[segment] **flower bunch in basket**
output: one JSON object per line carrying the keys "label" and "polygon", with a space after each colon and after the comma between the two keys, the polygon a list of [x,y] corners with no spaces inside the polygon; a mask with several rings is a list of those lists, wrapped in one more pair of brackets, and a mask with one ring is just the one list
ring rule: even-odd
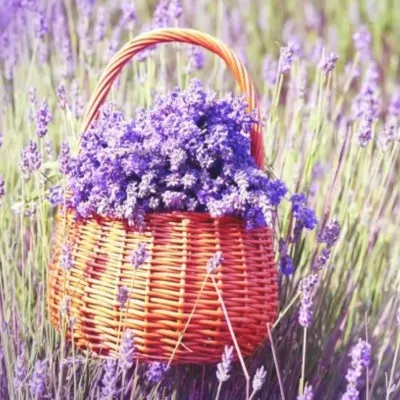
{"label": "flower bunch in basket", "polygon": [[287,189],[282,181],[270,179],[256,164],[250,152],[250,131],[256,119],[246,111],[248,107],[243,97],[235,97],[231,94],[219,99],[214,92],[206,91],[200,81],[192,80],[185,91],[177,88],[166,95],[158,95],[150,109],[138,109],[134,119],[127,119],[111,105],[103,106],[99,117],[82,136],[81,149],[77,157],[71,157],[66,147],[60,156],[61,168],[66,175],[71,195],[69,206],[74,208],[79,217],[87,218],[97,215],[128,220],[130,224],[139,227],[143,224],[145,214],[152,212],[188,211],[207,212],[213,217],[236,216],[243,218],[247,228],[261,227],[270,224],[272,208],[279,204]]}

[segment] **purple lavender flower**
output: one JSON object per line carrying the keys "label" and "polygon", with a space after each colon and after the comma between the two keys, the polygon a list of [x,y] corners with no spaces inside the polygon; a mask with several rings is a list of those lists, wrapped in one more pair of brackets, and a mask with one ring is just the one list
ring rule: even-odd
{"label": "purple lavender flower", "polygon": [[281,48],[280,53],[280,59],[279,63],[280,67],[280,71],[282,74],[286,74],[290,72],[292,64],[297,54],[297,47],[295,43],[294,42],[290,42],[287,46]]}
{"label": "purple lavender flower", "polygon": [[46,100],[44,100],[41,104],[36,113],[35,119],[36,123],[37,131],[37,135],[41,138],[42,138],[47,134],[48,130],[48,126],[51,121],[53,117]]}
{"label": "purple lavender flower", "polygon": [[72,167],[71,165],[71,161],[70,148],[68,142],[64,141],[63,141],[61,145],[60,152],[58,158],[59,169],[60,171],[63,175],[67,175],[70,171]]}
{"label": "purple lavender flower", "polygon": [[359,29],[359,30],[354,33],[353,36],[354,45],[356,49],[360,54],[363,59],[369,59],[371,54],[371,48],[370,50],[372,39],[372,38],[371,34],[368,29],[365,25],[362,25]]}
{"label": "purple lavender flower", "polygon": [[53,141],[51,139],[47,138],[44,142],[44,148],[45,152],[48,157],[51,157],[53,153]]}
{"label": "purple lavender flower", "polygon": [[0,174],[0,200],[4,197],[6,193],[5,188],[5,183],[4,179]]}
{"label": "purple lavender flower", "polygon": [[391,101],[389,107],[389,115],[399,118],[400,118],[400,86],[397,86],[392,96]]}
{"label": "purple lavender flower", "polygon": [[120,368],[125,374],[133,365],[135,354],[134,336],[132,330],[126,329],[124,332],[120,351],[119,364]]}
{"label": "purple lavender flower", "polygon": [[226,381],[230,378],[229,374],[232,366],[233,358],[233,353],[234,347],[232,346],[224,346],[224,351],[222,355],[222,362],[217,365],[217,369],[216,374],[218,381],[222,383]]}
{"label": "purple lavender flower", "polygon": [[359,339],[358,343],[352,347],[351,352],[350,350],[351,364],[346,375],[347,385],[346,392],[342,395],[342,400],[359,400],[359,392],[357,388],[361,382],[362,374],[364,368],[368,368],[370,363],[371,353],[371,348],[370,344],[363,340]]}
{"label": "purple lavender flower", "polygon": [[68,106],[66,89],[64,84],[59,84],[56,89],[56,93],[59,101],[59,105],[62,110],[65,110]]}
{"label": "purple lavender flower", "polygon": [[58,185],[50,188],[48,197],[47,197],[52,206],[54,207],[63,203],[64,199],[64,190],[62,186]]}
{"label": "purple lavender flower", "polygon": [[38,360],[35,364],[33,374],[28,384],[32,398],[37,399],[41,399],[45,395],[46,391],[48,365],[47,360]]}
{"label": "purple lavender flower", "polygon": [[68,296],[63,296],[60,302],[59,309],[61,316],[66,317],[68,317],[70,309],[71,303],[71,298]]}
{"label": "purple lavender flower", "polygon": [[171,19],[175,19],[175,20],[179,19],[183,12],[183,8],[182,1],[180,0],[169,0],[169,14]]}
{"label": "purple lavender flower", "polygon": [[208,260],[206,268],[207,273],[211,274],[215,272],[216,270],[221,264],[223,260],[223,256],[221,251],[218,251]]}
{"label": "purple lavender flower", "polygon": [[96,43],[101,42],[104,40],[108,21],[109,14],[104,6],[100,6],[97,10],[97,17],[95,22],[94,31],[94,39]]}
{"label": "purple lavender flower", "polygon": [[205,55],[203,50],[196,46],[192,46],[190,49],[189,54],[189,64],[187,69],[189,72],[195,70],[199,70],[203,69],[205,62]]}
{"label": "purple lavender flower", "polygon": [[2,147],[4,140],[4,135],[2,131],[0,129],[0,147]]}
{"label": "purple lavender flower", "polygon": [[101,382],[102,386],[101,391],[101,399],[107,399],[114,398],[118,394],[117,383],[118,378],[117,375],[117,361],[111,358],[107,358],[107,359],[103,365],[104,374]]}
{"label": "purple lavender flower", "polygon": [[313,318],[313,309],[312,294],[314,289],[319,282],[319,278],[318,274],[310,274],[303,279],[300,283],[300,289],[302,292],[302,297],[300,307],[299,318],[299,322],[302,327],[307,328],[311,325]]}
{"label": "purple lavender flower", "polygon": [[263,365],[261,367],[257,369],[253,379],[252,385],[253,389],[253,393],[260,391],[265,381],[266,375],[267,373]]}
{"label": "purple lavender flower", "polygon": [[319,64],[319,67],[322,71],[325,76],[329,74],[334,68],[337,60],[338,60],[338,56],[335,53],[331,52],[328,54],[323,53],[323,55]]}
{"label": "purple lavender flower", "polygon": [[278,61],[273,58],[270,54],[267,54],[264,58],[262,66],[262,73],[263,79],[268,86],[268,87],[273,88],[276,83],[278,67]]}
{"label": "purple lavender flower", "polygon": [[27,371],[25,359],[24,347],[22,346],[19,352],[14,368],[14,383],[17,388],[22,388],[25,383],[25,381],[27,377]]}
{"label": "purple lavender flower", "polygon": [[331,255],[331,248],[329,247],[327,247],[323,249],[318,255],[313,266],[314,269],[319,270],[323,269],[326,266]]}
{"label": "purple lavender flower", "polygon": [[310,230],[314,229],[317,223],[317,220],[314,211],[306,207],[305,208],[306,198],[304,194],[299,193],[292,195],[291,199],[292,205],[292,211],[294,216],[301,225]]}
{"label": "purple lavender flower", "polygon": [[340,235],[341,226],[340,225],[336,216],[322,229],[322,231],[318,233],[317,239],[319,243],[325,243],[329,249],[330,248],[333,247],[336,243]]}
{"label": "purple lavender flower", "polygon": [[133,0],[123,1],[121,8],[122,12],[122,17],[121,24],[125,29],[132,30],[134,27],[137,19],[136,12],[135,2]]}
{"label": "purple lavender flower", "polygon": [[117,299],[119,303],[121,308],[124,307],[124,306],[127,301],[129,297],[129,289],[125,286],[120,286],[118,289]]}
{"label": "purple lavender flower", "polygon": [[60,267],[66,271],[68,271],[72,269],[74,265],[74,263],[72,251],[72,247],[71,243],[65,242],[62,247],[61,250],[60,259],[59,261]]}
{"label": "purple lavender flower", "polygon": [[313,390],[312,386],[308,384],[306,384],[304,390],[303,394],[298,396],[297,395],[297,400],[313,400],[314,397]]}
{"label": "purple lavender flower", "polygon": [[42,156],[39,151],[37,143],[30,140],[28,146],[23,149],[21,153],[20,160],[20,168],[22,173],[25,180],[29,180],[32,174],[40,168],[42,164]]}
{"label": "purple lavender flower", "polygon": [[48,30],[47,18],[44,10],[39,10],[38,12],[37,10],[34,20],[34,25],[35,33],[37,38],[42,39],[47,34]]}
{"label": "purple lavender flower", "polygon": [[267,186],[268,188],[268,194],[269,200],[271,205],[275,206],[279,205],[282,200],[282,199],[286,194],[288,190],[286,186],[283,181],[282,181],[278,179],[274,181],[270,181]]}
{"label": "purple lavender flower", "polygon": [[155,362],[151,363],[150,363],[146,372],[145,375],[149,383],[153,383],[152,384],[160,382],[163,377],[165,373],[169,368],[167,363]]}
{"label": "purple lavender flower", "polygon": [[136,247],[131,256],[131,265],[136,269],[137,269],[143,265],[147,260],[149,258],[149,254],[147,250],[147,243],[139,243]]}
{"label": "purple lavender flower", "polygon": [[294,267],[292,259],[288,253],[288,245],[286,241],[280,238],[279,243],[279,268],[282,273],[287,276],[292,275],[294,271]]}

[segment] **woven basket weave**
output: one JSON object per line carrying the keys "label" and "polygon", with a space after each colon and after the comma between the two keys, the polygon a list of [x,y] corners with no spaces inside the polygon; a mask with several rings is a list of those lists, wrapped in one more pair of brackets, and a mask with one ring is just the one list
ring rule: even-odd
{"label": "woven basket weave", "polygon": [[[250,354],[267,336],[266,324],[275,322],[278,305],[277,275],[274,264],[273,233],[269,227],[246,231],[242,220],[234,217],[213,218],[205,213],[188,212],[154,213],[146,215],[144,231],[140,232],[129,226],[126,221],[96,217],[86,220],[77,220],[73,211],[59,208],[57,212],[48,282],[48,297],[50,318],[53,325],[60,329],[67,326],[67,318],[61,313],[62,303],[69,299],[68,319],[75,322],[66,332],[79,348],[101,356],[118,356],[121,342],[121,332],[128,328],[133,330],[137,356],[146,361],[170,361],[174,363],[206,363],[219,361],[225,345],[232,344],[232,338],[223,309],[224,304],[242,355]],[[243,92],[248,96],[249,109],[256,108],[255,93],[246,70],[233,52],[217,39],[195,30],[174,28],[156,30],[139,36],[128,43],[111,59],[93,93],[83,125],[83,132],[97,116],[99,108],[104,102],[113,82],[127,62],[137,53],[157,43],[182,42],[201,46],[220,56],[232,71]],[[149,255],[145,264],[135,271],[130,264],[132,252],[139,243],[146,243]],[[258,165],[263,168],[262,138],[259,124],[252,130],[252,153]],[[74,266],[68,273],[59,266],[62,243],[72,243]],[[206,272],[207,260],[219,250],[223,252],[223,262],[214,275],[216,286]],[[129,301],[121,308],[117,298],[118,291],[121,286],[129,287]]]}

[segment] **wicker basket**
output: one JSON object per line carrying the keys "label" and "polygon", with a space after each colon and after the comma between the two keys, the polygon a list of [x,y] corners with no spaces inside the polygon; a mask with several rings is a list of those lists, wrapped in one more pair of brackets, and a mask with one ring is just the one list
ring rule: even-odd
{"label": "wicker basket", "polygon": [[[144,232],[140,232],[131,227],[123,220],[113,220],[98,217],[86,220],[77,220],[73,211],[58,208],[48,283],[48,299],[51,322],[59,329],[63,327],[78,347],[101,356],[118,356],[121,342],[121,332],[128,328],[132,329],[138,357],[146,361],[170,361],[174,363],[206,363],[219,361],[225,345],[232,343],[232,336],[223,310],[224,306],[242,355],[249,355],[267,336],[266,324],[275,322],[278,305],[277,273],[274,265],[273,232],[268,227],[246,231],[242,220],[233,217],[213,218],[206,213],[180,212],[147,214]],[[173,28],[158,30],[143,34],[132,40],[117,53],[106,68],[93,94],[83,125],[84,131],[96,117],[114,81],[126,63],[137,53],[158,43],[181,42],[202,46],[220,56],[232,71],[243,91],[247,94],[250,108],[256,107],[255,92],[245,69],[234,53],[217,39],[194,30]],[[73,245],[74,267],[66,273],[59,265],[61,247],[66,240]],[[146,242],[149,256],[145,264],[135,271],[130,264],[131,254],[138,244]],[[252,153],[259,166],[263,168],[263,153],[260,126],[255,126],[252,135]],[[214,282],[206,272],[207,261],[218,250],[222,251],[224,260],[213,276]],[[131,288],[128,302],[121,308],[117,296],[120,286]],[[60,309],[67,297],[70,303],[67,319]],[[66,322],[74,320],[72,327]]]}

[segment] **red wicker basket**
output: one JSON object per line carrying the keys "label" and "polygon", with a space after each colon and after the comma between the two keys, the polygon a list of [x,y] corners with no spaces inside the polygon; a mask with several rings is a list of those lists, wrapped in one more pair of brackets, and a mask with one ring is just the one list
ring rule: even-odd
{"label": "red wicker basket", "polygon": [[[121,342],[121,332],[127,328],[132,329],[138,358],[148,361],[170,361],[174,363],[207,363],[220,361],[224,346],[232,343],[231,327],[243,355],[249,355],[267,336],[266,324],[275,322],[278,306],[277,272],[274,265],[273,232],[269,227],[246,231],[243,221],[235,217],[213,218],[206,213],[186,212],[156,213],[146,215],[144,231],[140,232],[129,226],[125,220],[113,220],[98,217],[86,220],[76,220],[73,211],[60,208],[57,212],[51,262],[49,266],[48,293],[49,311],[52,324],[59,328],[66,327],[68,335],[78,347],[101,356],[118,356]],[[247,95],[250,109],[256,108],[255,92],[246,70],[233,52],[220,41],[206,34],[193,30],[176,28],[156,30],[139,36],[128,43],[111,59],[93,93],[83,125],[84,131],[96,117],[114,81],[124,66],[135,54],[158,43],[181,42],[201,46],[220,56],[232,71],[243,92]],[[145,264],[135,271],[130,264],[130,258],[137,245],[144,242],[148,245],[149,256]],[[259,123],[252,132],[252,153],[259,167],[263,168],[263,154],[262,139]],[[67,272],[59,266],[62,243],[72,243],[74,267]],[[207,261],[217,251],[223,251],[223,261],[211,279],[206,270]],[[130,287],[129,301],[122,309],[116,297],[120,286]],[[65,300],[69,299],[68,320],[60,309]],[[72,319],[75,323],[68,328],[67,321]]]}

